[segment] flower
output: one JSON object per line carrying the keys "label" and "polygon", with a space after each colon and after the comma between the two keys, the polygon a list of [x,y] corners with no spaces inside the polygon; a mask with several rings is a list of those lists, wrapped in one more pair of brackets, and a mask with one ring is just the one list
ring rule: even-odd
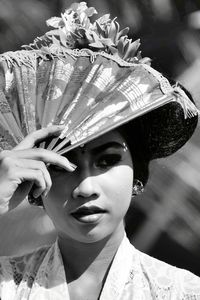
{"label": "flower", "polygon": [[125,28],[120,31],[120,26],[116,19],[111,20],[109,14],[106,14],[96,20],[92,24],[90,18],[97,14],[95,8],[87,6],[86,2],[81,2],[79,3],[73,3],[70,8],[65,10],[63,14],[61,12],[61,17],[53,17],[47,20],[46,24],[54,29],[46,32],[44,36],[36,39],[30,46],[32,48],[42,49],[46,54],[56,47],[58,49],[62,52],[66,49],[89,49],[97,52],[102,51],[112,55],[117,56],[127,61],[133,61],[141,59],[140,53],[138,49],[140,45],[140,40],[133,41],[126,36],[130,28]]}

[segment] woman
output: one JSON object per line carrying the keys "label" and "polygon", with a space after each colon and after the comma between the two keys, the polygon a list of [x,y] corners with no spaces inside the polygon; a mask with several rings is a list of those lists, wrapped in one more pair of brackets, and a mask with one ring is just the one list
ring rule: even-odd
{"label": "woman", "polygon": [[[137,118],[132,118],[121,123],[120,112],[114,116],[117,126],[107,125],[106,130],[90,135],[88,130],[86,139],[81,139],[86,131],[82,132],[77,143],[78,130],[74,129],[69,148],[63,150],[63,143],[61,148],[62,155],[48,149],[56,136],[60,137],[65,134],[66,125],[52,125],[32,132],[14,147],[8,147],[12,135],[6,131],[1,136],[1,148],[5,149],[0,153],[0,214],[3,215],[16,207],[29,193],[29,200],[31,204],[41,205],[54,223],[58,237],[54,245],[40,248],[32,253],[17,257],[1,257],[0,262],[1,299],[86,299],[90,300],[99,299],[105,300],[120,299],[200,299],[200,279],[189,272],[168,265],[138,251],[127,240],[124,227],[124,218],[131,202],[131,198],[141,192],[148,179],[148,164],[153,159],[174,153],[190,138],[196,126],[197,120],[196,110],[191,101],[180,87],[172,90],[166,103],[164,96],[159,98],[163,102],[160,108],[154,107],[143,112],[142,107],[144,100],[149,98],[155,103],[151,89],[157,94],[170,85],[165,81],[165,88],[161,85],[156,89],[151,85],[139,109],[143,113]],[[13,100],[20,85],[15,84],[12,93],[8,93],[12,69],[3,74],[1,100],[5,108],[4,95],[10,106],[14,105]],[[91,10],[83,3],[74,5],[66,14],[80,17],[86,27]],[[146,70],[154,76],[160,78],[156,71],[146,66],[136,76],[141,80],[132,91],[138,92],[140,85],[146,85]],[[53,86],[51,77],[44,88],[46,96],[49,85]],[[19,67],[26,69],[26,77],[32,69],[23,64]],[[1,118],[1,129],[7,125]],[[36,148],[41,142],[46,149]],[[61,140],[56,139],[54,151]],[[38,83],[37,90],[41,95],[41,87]],[[54,50],[48,48],[48,56]],[[112,61],[112,69],[117,68]],[[130,101],[130,93],[126,97]],[[30,92],[34,91],[28,86]],[[6,55],[11,59],[12,55]],[[121,66],[119,71],[123,73]],[[26,88],[23,94],[27,94]]]}

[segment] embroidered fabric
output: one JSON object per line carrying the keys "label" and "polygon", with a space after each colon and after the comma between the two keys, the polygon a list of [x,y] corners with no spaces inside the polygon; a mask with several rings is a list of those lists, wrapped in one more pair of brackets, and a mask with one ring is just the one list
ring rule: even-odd
{"label": "embroidered fabric", "polygon": [[[125,236],[117,252],[110,269],[99,300],[129,300],[133,299],[142,300],[150,300],[154,299],[165,300],[200,300],[200,278],[185,270],[174,267],[149,256],[139,251],[133,247]],[[34,251],[33,253],[18,257],[0,257],[0,300],[40,300],[44,299],[48,300],[53,299],[59,300],[64,299],[70,300],[62,259],[57,242],[50,247],[46,246]]]}

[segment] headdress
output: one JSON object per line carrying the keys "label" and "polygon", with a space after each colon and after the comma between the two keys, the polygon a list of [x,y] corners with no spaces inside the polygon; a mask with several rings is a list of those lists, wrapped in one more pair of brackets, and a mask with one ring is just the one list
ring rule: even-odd
{"label": "headdress", "polygon": [[28,133],[51,124],[65,124],[65,128],[59,137],[52,140],[49,144],[41,142],[40,147],[51,149],[61,154],[77,146],[87,142],[125,123],[130,123],[134,120],[139,120],[148,140],[151,158],[160,157],[173,153],[184,144],[192,133],[197,123],[197,108],[179,85],[172,86],[167,79],[150,66],[150,59],[141,57],[141,53],[138,49],[140,44],[139,40],[133,41],[127,37],[128,28],[121,30],[115,18],[111,20],[109,14],[96,19],[92,24],[91,19],[97,12],[93,7],[88,8],[85,2],[75,3],[60,16],[49,19],[46,24],[53,28],[24,49],[0,55],[0,149],[10,149],[20,142]]}

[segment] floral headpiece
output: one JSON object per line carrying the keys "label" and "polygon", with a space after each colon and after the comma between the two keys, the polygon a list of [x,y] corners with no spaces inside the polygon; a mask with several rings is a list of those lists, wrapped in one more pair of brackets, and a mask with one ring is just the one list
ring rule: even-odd
{"label": "floral headpiece", "polygon": [[41,37],[36,38],[33,43],[28,46],[29,48],[42,50],[44,54],[55,55],[56,50],[60,53],[65,53],[66,49],[85,49],[86,51],[91,50],[97,52],[103,51],[104,52],[120,58],[128,62],[136,62],[142,59],[139,49],[140,43],[139,39],[132,41],[127,35],[129,28],[127,27],[121,30],[119,24],[115,18],[111,20],[109,14],[106,14],[96,20],[92,23],[90,19],[97,13],[96,9],[92,7],[87,7],[86,2],[82,2],[78,3],[73,3],[70,8],[65,10],[63,14],[61,12],[61,17],[52,17],[46,21],[47,25],[53,28],[53,29],[47,32]]}

